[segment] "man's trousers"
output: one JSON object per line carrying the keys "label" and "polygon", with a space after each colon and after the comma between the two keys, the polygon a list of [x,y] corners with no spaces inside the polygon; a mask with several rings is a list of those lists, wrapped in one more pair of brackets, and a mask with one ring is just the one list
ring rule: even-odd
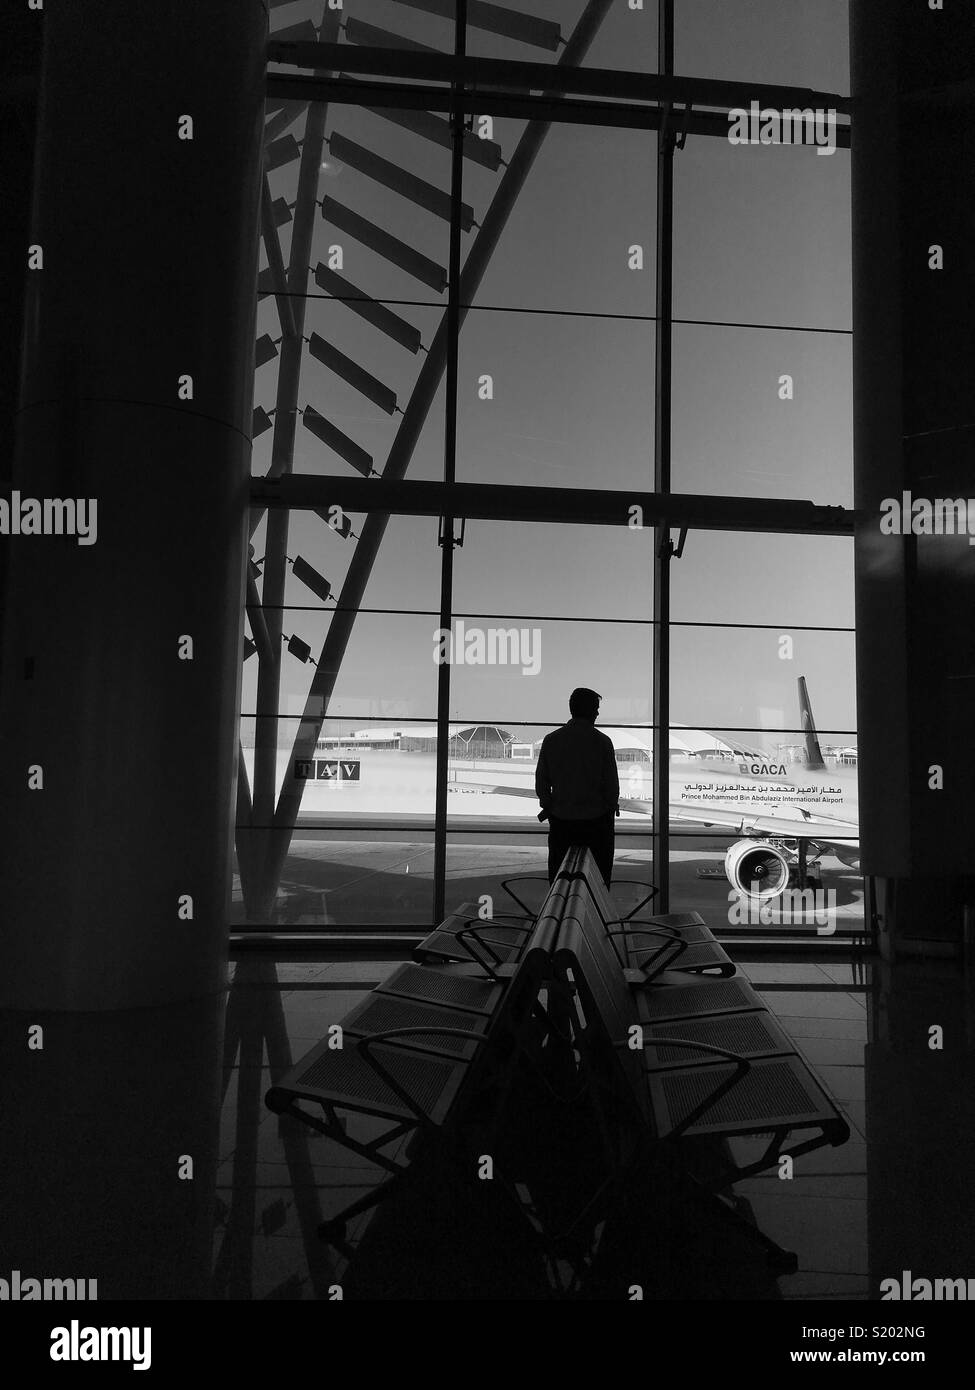
{"label": "man's trousers", "polygon": [[591,820],[567,820],[549,816],[548,854],[548,882],[553,882],[569,849],[576,846],[584,846],[590,849],[605,883],[608,889],[611,881],[615,844],[615,816],[611,813]]}

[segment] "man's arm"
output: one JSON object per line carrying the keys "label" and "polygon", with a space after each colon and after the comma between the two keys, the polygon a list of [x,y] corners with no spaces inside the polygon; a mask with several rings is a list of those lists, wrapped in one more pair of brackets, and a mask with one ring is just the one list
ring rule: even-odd
{"label": "man's arm", "polygon": [[535,792],[543,808],[546,809],[550,800],[551,788],[545,742],[543,741],[538,756],[535,775]]}
{"label": "man's arm", "polygon": [[604,753],[603,797],[606,815],[613,815],[617,813],[620,794],[620,787],[618,771],[614,747],[607,735]]}

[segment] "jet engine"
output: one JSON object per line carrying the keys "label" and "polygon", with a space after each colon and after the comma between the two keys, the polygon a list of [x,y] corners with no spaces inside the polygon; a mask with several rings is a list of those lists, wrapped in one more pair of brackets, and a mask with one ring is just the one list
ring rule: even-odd
{"label": "jet engine", "polygon": [[793,882],[795,877],[795,860],[783,849],[769,841],[757,839],[743,839],[731,845],[725,855],[725,872],[730,885],[741,894],[761,900],[772,900],[781,896]]}

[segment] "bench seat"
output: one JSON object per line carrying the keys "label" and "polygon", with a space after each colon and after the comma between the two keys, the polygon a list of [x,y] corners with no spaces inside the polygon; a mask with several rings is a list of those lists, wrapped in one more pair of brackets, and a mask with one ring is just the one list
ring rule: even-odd
{"label": "bench seat", "polygon": [[[586,1069],[604,1093],[628,1089],[631,1113],[641,1116],[655,1142],[706,1136],[723,1139],[770,1133],[772,1139],[762,1156],[742,1170],[729,1159],[720,1176],[721,1186],[774,1165],[784,1151],[795,1155],[826,1143],[837,1145],[849,1138],[849,1129],[839,1110],[744,976],[693,978],[668,970],[653,983],[633,988],[595,908],[595,898],[585,883],[589,865],[573,875],[555,958],[558,976],[576,995],[583,1022],[579,1033],[580,1051],[587,1054]],[[618,1059],[615,1084],[610,1052]],[[790,1136],[796,1136],[792,1148],[783,1149]]]}
{"label": "bench seat", "polygon": [[[794,1045],[768,1010],[760,1008],[735,1012],[653,1022],[642,1026],[645,1060],[649,1070],[666,1069],[672,1065],[688,1066],[696,1060],[693,1050],[680,1044],[703,1044],[749,1058],[789,1054],[796,1051]],[[702,1064],[712,1062],[714,1057],[701,1050],[696,1059]]]}
{"label": "bench seat", "polygon": [[632,990],[637,1019],[641,1023],[669,1019],[690,1018],[763,1008],[760,998],[746,978],[738,975],[725,979],[699,977],[689,980],[687,976],[668,971],[658,977],[652,984]]}
{"label": "bench seat", "polygon": [[496,965],[517,964],[535,925],[534,920],[508,915],[499,918],[481,919],[475,902],[467,902],[459,906],[414,949],[414,958],[420,962],[441,960],[466,962],[482,960],[484,953]]}
{"label": "bench seat", "polygon": [[[788,1151],[794,1155],[825,1142],[836,1146],[848,1140],[849,1128],[804,1061],[794,1052],[784,1056],[752,1058],[744,1070],[732,1063],[687,1066],[651,1072],[649,1084],[655,1125],[659,1134],[689,1137],[707,1135],[729,1138],[760,1134],[786,1135],[807,1130],[815,1131],[812,1140]],[[736,1180],[777,1163],[781,1150],[775,1145],[773,1154],[761,1166],[751,1165],[747,1172],[736,1170]]]}

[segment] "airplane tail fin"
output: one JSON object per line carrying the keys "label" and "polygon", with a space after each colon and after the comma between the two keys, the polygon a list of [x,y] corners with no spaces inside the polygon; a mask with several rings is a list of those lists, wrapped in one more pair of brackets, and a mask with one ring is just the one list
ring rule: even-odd
{"label": "airplane tail fin", "polygon": [[805,768],[810,771],[820,771],[826,769],[815,727],[806,684],[805,677],[801,676],[798,679],[798,689],[801,725],[804,733],[806,755]]}

